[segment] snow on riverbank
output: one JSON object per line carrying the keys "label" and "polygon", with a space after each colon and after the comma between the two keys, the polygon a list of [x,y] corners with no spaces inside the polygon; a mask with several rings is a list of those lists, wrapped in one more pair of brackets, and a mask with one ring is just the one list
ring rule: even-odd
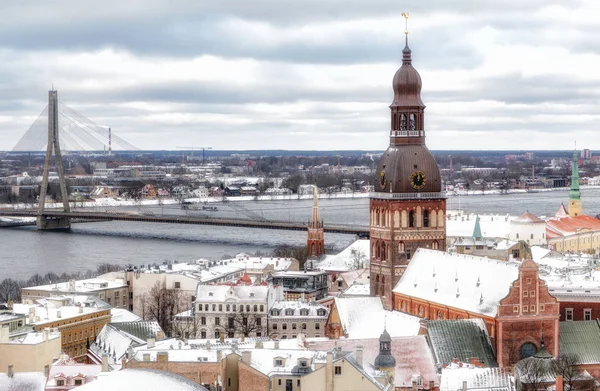
{"label": "snow on riverbank", "polygon": [[[136,200],[116,198],[98,198],[100,199],[82,202],[71,202],[72,207],[82,208],[132,206],[171,205],[180,203],[180,200],[171,198],[157,199]],[[186,202],[197,203],[202,203],[246,201],[276,201],[309,200],[313,198],[313,194],[292,194],[290,195],[271,195],[249,196],[190,198],[185,199]],[[480,190],[454,190],[446,192],[448,197],[461,196],[494,195],[506,194],[504,195],[559,191],[566,191],[570,189],[566,187],[564,188],[559,188],[537,189],[528,191],[524,189],[511,189],[504,191],[496,189]],[[319,199],[337,199],[368,198],[370,193],[364,193],[357,192],[353,193],[323,193],[319,194]],[[23,203],[18,204],[0,204],[0,208],[29,209],[36,208],[38,204]],[[62,203],[47,203],[46,208],[57,208],[62,207]],[[582,185],[581,190],[596,188],[600,188],[600,185]]]}

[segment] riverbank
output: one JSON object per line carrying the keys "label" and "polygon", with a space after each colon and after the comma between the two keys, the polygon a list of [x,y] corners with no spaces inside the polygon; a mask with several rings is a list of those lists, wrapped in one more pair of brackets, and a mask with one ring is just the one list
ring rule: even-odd
{"label": "riverbank", "polygon": [[[77,208],[117,207],[122,206],[144,206],[167,205],[179,204],[181,200],[172,198],[152,199],[136,200],[116,198],[99,198],[95,200],[78,202],[72,202],[71,206]],[[292,194],[290,195],[268,195],[224,197],[226,196],[197,198],[186,198],[185,201],[191,203],[211,203],[234,202],[269,201],[313,200],[313,194]],[[453,190],[446,192],[448,197],[480,196],[485,195],[504,195],[545,193],[557,191],[569,191],[568,187],[560,188],[536,189],[533,190],[519,189],[500,190],[498,189],[478,190]],[[338,199],[369,198],[370,193],[353,192],[355,193],[323,193],[319,194],[319,199],[329,199],[333,200]],[[37,204],[23,203],[18,204],[0,204],[0,208],[9,209],[26,209],[37,208]],[[580,190],[593,189],[600,189],[599,185],[582,185]],[[62,203],[47,203],[46,208],[58,208],[62,207]]]}

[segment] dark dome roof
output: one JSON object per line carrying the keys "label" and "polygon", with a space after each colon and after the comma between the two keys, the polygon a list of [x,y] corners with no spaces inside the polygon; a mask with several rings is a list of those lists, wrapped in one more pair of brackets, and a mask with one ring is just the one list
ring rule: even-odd
{"label": "dark dome roof", "polygon": [[[391,145],[385,152],[380,160],[376,175],[374,188],[376,192],[385,192],[390,193],[390,185],[393,193],[406,193],[437,192],[441,192],[441,177],[439,168],[435,159],[425,145],[405,145],[398,147]],[[425,184],[423,188],[417,190],[412,187],[410,183],[411,176],[415,171],[419,171],[425,174]],[[385,181],[382,180],[382,172],[385,173]],[[383,182],[385,186],[380,186]]]}
{"label": "dark dome roof", "polygon": [[420,75],[412,65],[411,52],[410,48],[406,46],[403,51],[403,63],[394,76],[393,80],[394,100],[391,106],[408,106],[425,107],[425,106],[421,99],[420,94],[422,83]]}
{"label": "dark dome roof", "polygon": [[382,342],[391,342],[391,337],[389,333],[384,329],[383,333],[380,336],[379,341]]}
{"label": "dark dome roof", "polygon": [[396,366],[396,362],[395,358],[391,355],[385,354],[379,354],[376,358],[374,363],[376,368],[392,368]]}

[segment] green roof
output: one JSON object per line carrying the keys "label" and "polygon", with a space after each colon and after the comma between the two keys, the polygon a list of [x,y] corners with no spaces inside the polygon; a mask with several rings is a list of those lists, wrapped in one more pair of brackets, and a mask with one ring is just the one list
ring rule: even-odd
{"label": "green roof", "polygon": [[427,331],[434,353],[437,363],[441,365],[448,364],[455,358],[462,362],[469,363],[471,358],[478,358],[487,367],[498,367],[485,324],[482,319],[463,319],[461,320],[439,320],[427,321]]}
{"label": "green roof", "polygon": [[592,320],[588,321],[568,321],[560,322],[559,350],[560,354],[573,354],[578,356],[580,364],[595,364],[600,363],[600,324],[598,320]]}

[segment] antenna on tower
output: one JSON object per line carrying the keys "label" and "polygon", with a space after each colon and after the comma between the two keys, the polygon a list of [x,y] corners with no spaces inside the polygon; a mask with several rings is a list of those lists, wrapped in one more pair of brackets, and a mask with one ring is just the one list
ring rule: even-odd
{"label": "antenna on tower", "polygon": [[408,28],[408,23],[409,13],[407,12],[402,12],[402,14],[401,14],[405,19],[405,32],[404,30],[405,36],[405,40],[407,47],[408,45],[408,33],[409,35]]}

